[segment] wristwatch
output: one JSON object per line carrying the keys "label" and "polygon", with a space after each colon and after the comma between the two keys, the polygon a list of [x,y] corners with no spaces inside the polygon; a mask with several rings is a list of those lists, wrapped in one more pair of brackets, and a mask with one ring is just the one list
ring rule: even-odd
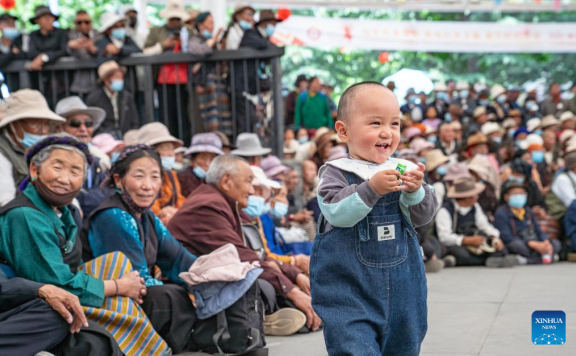
{"label": "wristwatch", "polygon": [[47,63],[50,59],[48,55],[46,54],[41,54],[41,60],[45,63]]}

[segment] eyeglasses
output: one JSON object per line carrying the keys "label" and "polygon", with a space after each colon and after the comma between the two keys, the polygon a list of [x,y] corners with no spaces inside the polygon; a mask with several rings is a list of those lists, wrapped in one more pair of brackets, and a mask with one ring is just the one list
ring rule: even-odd
{"label": "eyeglasses", "polygon": [[87,25],[89,25],[93,22],[90,20],[78,20],[74,22],[76,23],[75,24],[79,26],[84,24]]}
{"label": "eyeglasses", "polygon": [[94,126],[94,122],[93,121],[88,119],[89,120],[84,121],[84,122],[77,119],[72,119],[67,125],[73,128],[79,128],[84,124],[86,128],[90,128]]}

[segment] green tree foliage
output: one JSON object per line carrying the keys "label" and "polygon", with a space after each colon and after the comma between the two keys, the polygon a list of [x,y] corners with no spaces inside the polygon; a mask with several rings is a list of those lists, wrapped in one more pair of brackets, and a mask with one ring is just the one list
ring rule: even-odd
{"label": "green tree foliage", "polygon": [[[540,78],[563,83],[576,79],[576,54],[551,54],[547,53],[527,54],[433,53],[400,51],[390,52],[388,63],[382,64],[377,60],[381,51],[350,51],[338,49],[327,50],[301,47],[289,47],[282,60],[285,82],[290,87],[298,74],[316,75],[335,86],[336,97],[349,85],[359,81],[370,80],[379,81],[403,68],[408,68],[426,71],[433,80],[445,80],[449,78],[474,82],[509,84],[520,84]],[[505,21],[532,22],[576,22],[576,12],[552,13],[527,13],[501,14],[497,12],[487,13],[472,13],[467,15],[463,13],[402,12],[383,10],[368,12],[351,9],[335,10],[317,9],[319,10],[296,10],[293,14],[306,16],[400,20],[439,21],[469,21],[492,22],[501,20]]]}

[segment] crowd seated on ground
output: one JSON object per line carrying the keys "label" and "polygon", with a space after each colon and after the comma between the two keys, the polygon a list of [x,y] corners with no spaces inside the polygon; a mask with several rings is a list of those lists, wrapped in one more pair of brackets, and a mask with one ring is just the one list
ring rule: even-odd
{"label": "crowd seated on ground", "polygon": [[[0,354],[32,355],[43,350],[60,355],[132,355],[166,355],[191,350],[238,352],[265,346],[264,335],[289,335],[318,331],[323,325],[311,305],[309,273],[311,248],[320,214],[317,192],[320,168],[327,162],[347,157],[347,148],[333,131],[336,109],[331,97],[331,85],[301,74],[287,98],[283,151],[275,155],[259,135],[247,131],[231,138],[229,117],[214,119],[211,107],[218,104],[219,87],[206,85],[201,93],[203,112],[198,114],[212,132],[188,132],[186,142],[175,133],[171,121],[139,122],[134,96],[122,89],[124,72],[115,61],[104,61],[99,68],[100,87],[85,98],[71,95],[54,103],[54,112],[41,92],[29,89],[16,90],[5,100],[0,121],[0,327]],[[431,94],[408,91],[402,110],[402,141],[396,156],[426,166],[426,182],[434,189],[440,207],[433,222],[417,229],[427,273],[436,273],[447,267],[480,266],[499,269],[576,260],[576,84],[571,87],[573,98],[565,101],[557,83],[550,84],[548,96],[539,101],[535,91],[450,81],[437,84]],[[256,22],[250,5],[236,7],[226,45],[210,42],[211,16],[195,12],[189,47],[241,48],[244,34],[263,39],[277,21],[268,13]],[[173,35],[179,23],[191,21],[178,2],[162,13],[168,24],[151,30],[152,40],[140,35],[133,45],[143,46],[146,53],[185,50]],[[125,17],[106,15],[108,36],[103,50],[116,57],[122,54],[128,32],[136,36],[134,10],[126,9]],[[69,36],[68,49],[78,56],[96,56],[99,47],[87,13],[76,14],[77,31]],[[66,53],[56,51],[63,35],[49,27],[56,18],[47,7],[38,7],[33,20],[42,26],[36,36],[49,38],[55,46],[48,58],[33,57],[31,70]],[[5,57],[21,59],[21,42],[6,43],[11,16],[0,16]],[[244,338],[243,350],[234,349],[224,338],[223,316],[233,331],[246,326],[247,333],[232,332],[232,339]],[[243,318],[232,318],[221,312],[243,310]],[[212,80],[219,71],[207,67],[206,80]],[[253,315],[241,308],[250,300]]]}

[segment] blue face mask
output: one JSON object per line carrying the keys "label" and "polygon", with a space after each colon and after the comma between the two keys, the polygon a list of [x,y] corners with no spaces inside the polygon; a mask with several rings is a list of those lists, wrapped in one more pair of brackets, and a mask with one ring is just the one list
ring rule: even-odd
{"label": "blue face mask", "polygon": [[124,40],[126,36],[126,30],[123,28],[115,28],[117,29],[113,29],[111,33],[112,37],[118,40]]}
{"label": "blue face mask", "polygon": [[490,103],[491,102],[487,99],[481,99],[483,100],[479,100],[479,105],[484,106],[488,106]]}
{"label": "blue face mask", "polygon": [[502,140],[500,137],[495,137],[491,138],[491,141],[495,143],[496,144],[501,144]]}
{"label": "blue face mask", "polygon": [[275,202],[274,208],[270,210],[270,215],[274,218],[279,219],[285,216],[288,212],[289,207],[287,204],[280,202]]}
{"label": "blue face mask", "polygon": [[530,101],[526,103],[526,107],[528,111],[534,112],[538,111],[539,108],[537,103],[533,101]]}
{"label": "blue face mask", "polygon": [[244,20],[240,20],[242,21],[239,21],[239,26],[244,30],[248,30],[252,28],[252,24],[249,22]]}
{"label": "blue face mask", "polygon": [[540,136],[543,134],[543,130],[540,129],[536,131],[533,133]]}
{"label": "blue face mask", "polygon": [[508,203],[510,207],[515,208],[522,208],[526,205],[527,201],[527,195],[525,194],[515,194],[509,196],[509,200]]}
{"label": "blue face mask", "polygon": [[427,138],[427,141],[432,143],[436,143],[437,141],[437,137],[435,136],[431,136]]}
{"label": "blue face mask", "polygon": [[298,138],[299,143],[302,144],[303,144],[309,141],[309,138],[305,136]]}
{"label": "blue face mask", "polygon": [[436,169],[436,173],[440,175],[441,176],[445,176],[447,173],[448,169],[447,165],[442,165]]}
{"label": "blue face mask", "polygon": [[460,97],[464,99],[467,99],[468,98],[470,93],[469,94],[469,90],[462,90],[460,93]]}
{"label": "blue face mask", "polygon": [[171,156],[167,157],[162,156],[161,159],[162,166],[164,169],[169,171],[173,169],[174,168],[175,160],[175,156]]}
{"label": "blue face mask", "polygon": [[20,31],[17,29],[13,27],[8,27],[3,30],[3,36],[12,41],[15,39],[19,36],[20,36]]}
{"label": "blue face mask", "polygon": [[511,174],[508,178],[509,181],[516,181],[517,183],[524,184],[525,178],[525,177],[521,176],[523,177],[516,177],[512,175]]}
{"label": "blue face mask", "polygon": [[198,178],[203,179],[206,177],[206,173],[204,169],[198,166],[197,166],[193,168],[193,172]]}
{"label": "blue face mask", "polygon": [[447,93],[443,92],[440,92],[436,93],[436,98],[443,101],[447,101],[448,97]]}
{"label": "blue face mask", "polygon": [[114,152],[111,157],[111,163],[112,163],[116,162],[118,158],[120,155],[120,153],[118,152]]}
{"label": "blue face mask", "polygon": [[512,130],[508,131],[508,136],[511,138],[513,138],[516,131],[515,129],[510,129]]}
{"label": "blue face mask", "polygon": [[211,37],[213,36],[211,32],[207,30],[203,30],[202,32],[202,36],[207,39],[213,38]]}
{"label": "blue face mask", "polygon": [[248,207],[247,207],[242,210],[252,218],[255,218],[260,216],[263,215],[266,209],[265,205],[265,199],[259,196],[250,195],[248,201]]}
{"label": "blue face mask", "polygon": [[39,135],[33,134],[26,132],[24,132],[24,136],[22,140],[21,141],[22,145],[26,148],[28,148],[34,145],[45,138],[46,138],[46,135]]}
{"label": "blue face mask", "polygon": [[124,81],[119,79],[116,79],[112,81],[110,85],[110,89],[115,92],[119,92],[123,90],[124,86]]}
{"label": "blue face mask", "polygon": [[424,157],[419,157],[418,160],[419,162],[425,164],[426,162],[426,158]]}
{"label": "blue face mask", "polygon": [[265,30],[267,37],[272,37],[275,31],[275,26],[271,24],[268,24]]}
{"label": "blue face mask", "polygon": [[501,104],[505,103],[506,101],[506,97],[502,95],[498,97],[497,97],[496,101]]}
{"label": "blue face mask", "polygon": [[533,151],[531,154],[532,161],[537,164],[542,163],[544,160],[544,152],[538,151]]}
{"label": "blue face mask", "polygon": [[408,97],[408,99],[409,103],[414,104],[416,102],[417,98],[415,95],[412,95]]}
{"label": "blue face mask", "polygon": [[445,122],[449,122],[448,123],[452,121],[452,118],[450,113],[446,113],[444,116]]}

